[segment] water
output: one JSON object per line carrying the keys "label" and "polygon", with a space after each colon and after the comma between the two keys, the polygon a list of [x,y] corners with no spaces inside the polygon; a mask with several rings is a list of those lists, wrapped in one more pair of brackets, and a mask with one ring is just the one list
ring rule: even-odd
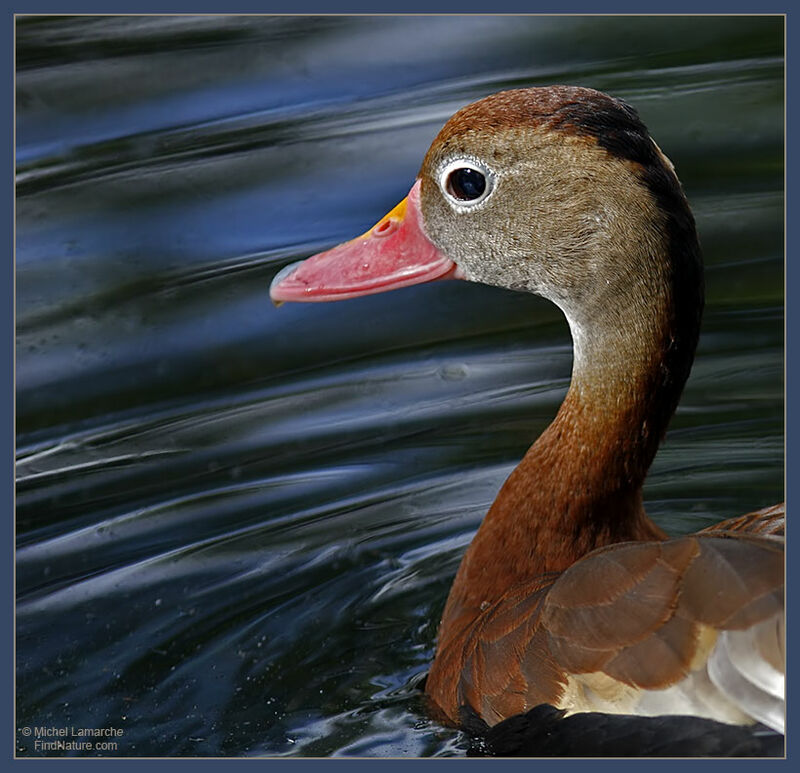
{"label": "water", "polygon": [[[338,304],[270,306],[268,282],[281,266],[364,231],[406,194],[431,139],[455,108],[501,88],[561,82],[600,88],[633,102],[680,174],[697,218],[707,266],[707,307],[696,367],[645,489],[649,512],[666,530],[680,534],[783,498],[783,20],[765,17],[411,17],[48,17],[20,19],[17,25],[17,726],[115,728],[124,731],[111,755],[448,755],[464,753],[460,735],[429,720],[418,686],[432,657],[437,621],[461,554],[505,476],[554,414],[568,383],[571,361],[569,333],[559,311],[540,299],[460,282],[439,283]],[[20,734],[19,755],[45,754]]]}

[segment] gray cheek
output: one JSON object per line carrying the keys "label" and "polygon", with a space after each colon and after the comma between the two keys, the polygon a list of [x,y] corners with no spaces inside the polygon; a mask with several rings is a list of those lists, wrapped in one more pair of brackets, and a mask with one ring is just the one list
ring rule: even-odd
{"label": "gray cheek", "polygon": [[458,265],[469,281],[545,296],[544,289],[551,280],[545,266],[539,265],[530,253],[535,252],[535,237],[529,228],[522,227],[492,205],[475,212],[455,212],[440,196],[432,195],[424,201],[425,229],[431,241]]}
{"label": "gray cheek", "polygon": [[545,295],[546,279],[537,275],[529,259],[512,260],[492,254],[478,257],[465,255],[461,264],[469,280],[512,290],[540,295]]}

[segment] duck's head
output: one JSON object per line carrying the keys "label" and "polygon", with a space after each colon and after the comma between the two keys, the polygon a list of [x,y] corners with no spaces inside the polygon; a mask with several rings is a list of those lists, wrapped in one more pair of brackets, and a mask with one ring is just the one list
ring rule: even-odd
{"label": "duck's head", "polygon": [[682,252],[690,274],[688,282],[699,283],[699,256],[692,218],[671,165],[648,134],[634,110],[621,101],[587,88],[557,86],[500,92],[460,109],[444,126],[426,154],[418,178],[406,199],[362,236],[283,270],[271,285],[273,301],[328,301],[379,292],[435,279],[455,277],[543,295],[562,307],[574,329],[592,327],[602,319],[618,326],[617,310],[633,303],[641,314],[654,305],[662,307],[676,271],[686,273],[687,267],[674,267],[670,253]]}

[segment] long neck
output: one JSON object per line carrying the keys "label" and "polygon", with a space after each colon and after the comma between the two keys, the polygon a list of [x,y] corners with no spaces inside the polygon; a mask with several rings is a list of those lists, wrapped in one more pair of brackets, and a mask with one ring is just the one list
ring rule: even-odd
{"label": "long neck", "polygon": [[440,631],[440,644],[448,637],[447,627],[458,628],[514,585],[549,572],[560,572],[595,547],[627,540],[664,539],[664,533],[647,518],[642,505],[642,484],[686,382],[696,346],[703,295],[702,270],[692,220],[688,234],[672,222],[664,242],[664,254],[650,259],[651,271],[647,278],[595,306],[595,312],[568,314],[576,354],[570,388],[556,417],[506,481],[464,557],[447,603]]}

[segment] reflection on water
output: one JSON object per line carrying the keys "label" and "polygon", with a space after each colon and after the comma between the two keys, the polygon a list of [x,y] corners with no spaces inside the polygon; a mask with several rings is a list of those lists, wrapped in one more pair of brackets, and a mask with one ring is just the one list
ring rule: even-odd
{"label": "reflection on water", "polygon": [[[429,721],[417,686],[433,654],[436,623],[461,553],[506,474],[556,410],[568,382],[572,357],[567,329],[558,311],[540,299],[463,283],[442,283],[339,304],[272,308],[266,291],[273,273],[289,262],[365,230],[406,193],[430,140],[455,108],[500,88],[560,82],[596,87],[632,101],[677,167],[696,213],[707,264],[708,303],[698,359],[684,399],[646,485],[649,511],[667,529],[681,533],[783,498],[782,22],[776,18],[520,17],[33,17],[17,20],[17,558],[18,726],[121,727],[120,755],[446,755],[462,753],[458,735]],[[19,754],[41,754],[29,740],[19,737]]]}

